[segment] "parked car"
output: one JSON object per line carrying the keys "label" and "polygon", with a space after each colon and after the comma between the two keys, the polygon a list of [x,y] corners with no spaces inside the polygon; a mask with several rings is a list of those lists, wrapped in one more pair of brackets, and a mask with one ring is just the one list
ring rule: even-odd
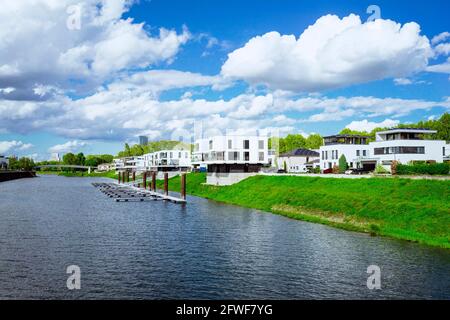
{"label": "parked car", "polygon": [[323,170],[323,174],[330,174],[334,171],[332,170],[334,169],[331,168]]}
{"label": "parked car", "polygon": [[287,172],[283,169],[280,169],[276,172],[280,174],[281,173],[285,173]]}

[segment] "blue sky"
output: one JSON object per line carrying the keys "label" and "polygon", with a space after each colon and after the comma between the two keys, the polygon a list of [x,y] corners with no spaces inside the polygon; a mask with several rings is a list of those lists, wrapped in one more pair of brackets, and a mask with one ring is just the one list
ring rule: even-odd
{"label": "blue sky", "polygon": [[[448,18],[450,3],[446,1],[258,1],[210,1],[154,0],[150,1],[110,0],[86,0],[76,15],[77,1],[67,0],[52,6],[48,0],[26,5],[7,0],[0,24],[0,61],[0,153],[34,157],[38,160],[48,159],[52,152],[118,153],[124,142],[134,143],[140,133],[156,140],[177,135],[176,131],[192,132],[193,123],[201,123],[206,130],[276,129],[283,135],[289,133],[309,133],[333,134],[348,126],[356,129],[371,128],[377,124],[392,125],[438,117],[450,108],[449,80],[450,26]],[[369,23],[367,8],[374,4],[380,8],[381,18]],[[80,18],[80,27],[73,29],[67,26],[67,18]],[[18,18],[11,20],[13,10]]]}

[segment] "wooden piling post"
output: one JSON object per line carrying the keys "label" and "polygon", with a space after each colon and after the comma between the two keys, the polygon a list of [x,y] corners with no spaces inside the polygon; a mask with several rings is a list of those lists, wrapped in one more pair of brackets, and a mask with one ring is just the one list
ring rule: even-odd
{"label": "wooden piling post", "polygon": [[168,195],[168,173],[164,173],[164,193],[167,197]]}
{"label": "wooden piling post", "polygon": [[181,174],[181,198],[184,200],[186,200],[186,174]]}
{"label": "wooden piling post", "polygon": [[144,172],[143,175],[143,188],[146,189],[147,187],[147,172]]}
{"label": "wooden piling post", "polygon": [[156,172],[152,172],[152,185],[151,187],[153,192],[156,192]]}

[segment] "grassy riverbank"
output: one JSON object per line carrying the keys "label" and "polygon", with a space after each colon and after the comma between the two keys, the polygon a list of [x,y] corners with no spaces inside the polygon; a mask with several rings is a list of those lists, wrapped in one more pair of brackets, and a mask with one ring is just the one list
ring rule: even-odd
{"label": "grassy riverbank", "polygon": [[[325,224],[348,230],[364,232],[398,238],[446,248],[450,248],[450,181],[441,181],[375,178],[367,179],[344,179],[279,176],[255,176],[232,186],[220,187],[203,185],[206,180],[205,174],[188,174],[187,183],[187,193],[194,195],[226,203],[263,210],[296,219]],[[170,179],[169,188],[174,191],[180,191],[180,177]],[[162,187],[162,182],[158,181],[159,187]]]}

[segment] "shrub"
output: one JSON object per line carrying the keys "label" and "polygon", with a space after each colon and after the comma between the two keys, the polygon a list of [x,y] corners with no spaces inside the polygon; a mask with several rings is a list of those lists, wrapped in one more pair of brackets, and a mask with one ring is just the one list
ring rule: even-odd
{"label": "shrub", "polygon": [[385,174],[389,173],[389,171],[385,169],[382,165],[379,164],[376,166],[375,173],[380,174]]}
{"label": "shrub", "polygon": [[343,174],[348,168],[347,160],[346,159],[345,155],[341,155],[341,157],[339,159],[339,173]]}
{"label": "shrub", "polygon": [[450,165],[447,163],[436,163],[432,164],[419,164],[407,165],[397,164],[397,174],[401,175],[416,174],[440,175],[445,175],[449,174],[450,170]]}
{"label": "shrub", "polygon": [[316,167],[313,169],[313,173],[318,174],[322,173],[321,172],[320,167]]}
{"label": "shrub", "polygon": [[340,171],[339,167],[336,165],[334,165],[332,169],[332,173],[334,174],[338,174]]}

